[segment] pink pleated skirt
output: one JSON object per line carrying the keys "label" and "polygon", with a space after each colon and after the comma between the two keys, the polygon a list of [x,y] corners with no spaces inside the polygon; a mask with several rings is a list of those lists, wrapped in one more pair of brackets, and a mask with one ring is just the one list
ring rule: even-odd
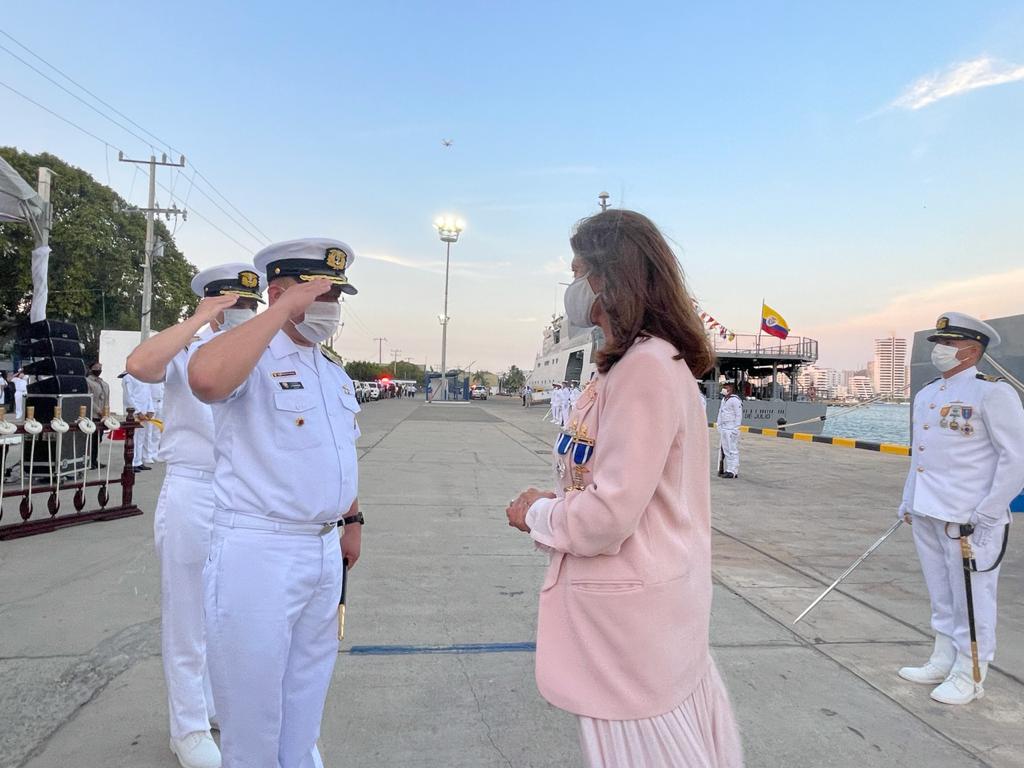
{"label": "pink pleated skirt", "polygon": [[743,763],[741,742],[725,687],[716,667],[713,663],[690,697],[672,711],[655,717],[638,720],[605,720],[578,716],[581,746],[586,768],[742,768]]}

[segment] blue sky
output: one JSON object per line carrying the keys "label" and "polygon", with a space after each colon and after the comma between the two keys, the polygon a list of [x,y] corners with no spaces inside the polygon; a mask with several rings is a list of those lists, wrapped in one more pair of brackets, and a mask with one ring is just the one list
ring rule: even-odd
{"label": "blue sky", "polygon": [[[415,362],[439,361],[444,252],[430,224],[438,213],[455,212],[469,224],[453,255],[448,359],[493,369],[531,367],[544,322],[559,303],[558,281],[567,276],[568,236],[575,220],[596,210],[598,192],[651,216],[674,241],[694,292],[713,315],[736,332],[755,332],[762,297],[785,315],[794,333],[821,338],[822,364],[849,368],[868,359],[874,335],[926,328],[944,308],[995,316],[1020,311],[1024,287],[1021,171],[1024,167],[1024,7],[1019,3],[635,3],[248,3],[42,2],[7,7],[0,27],[185,154],[271,240],[323,234],[346,240],[361,254],[350,275],[362,292],[351,301],[341,347],[349,358],[375,358],[377,336]],[[54,152],[141,204],[145,179],[116,161],[116,153],[0,87],[1,143]],[[194,215],[175,234],[188,256],[199,268],[253,254],[265,240],[234,212],[249,234],[195,190],[189,167],[180,175],[166,170],[160,180],[239,244]],[[0,50],[0,79],[136,157],[148,154],[147,148]],[[25,57],[9,37],[0,43]]]}

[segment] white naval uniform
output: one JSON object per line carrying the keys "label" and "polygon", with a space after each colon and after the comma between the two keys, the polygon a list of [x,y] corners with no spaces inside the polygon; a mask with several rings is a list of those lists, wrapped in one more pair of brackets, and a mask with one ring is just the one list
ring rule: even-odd
{"label": "white naval uniform", "polygon": [[19,420],[23,419],[25,414],[25,400],[27,396],[27,380],[20,376],[13,379],[14,388],[15,419]]}
{"label": "white naval uniform", "polygon": [[310,768],[321,765],[316,746],[324,704],[338,650],[336,619],[341,587],[341,554],[337,530],[325,527],[346,514],[357,497],[356,414],[360,411],[352,381],[341,367],[327,359],[318,348],[299,347],[283,332],[277,333],[244,383],[226,399],[212,406],[215,426],[215,525],[210,555],[204,573],[209,666],[218,707],[224,768]]}
{"label": "white naval uniform", "polygon": [[[147,464],[158,460],[159,451],[163,433],[153,424],[147,422],[146,429],[147,434],[146,449],[144,459]],[[162,420],[164,412],[164,402],[165,392],[164,383],[150,383],[154,417]]]}
{"label": "white naval uniform", "polygon": [[[912,512],[914,538],[931,602],[931,623],[935,632],[952,638],[961,656],[971,655],[960,543],[949,536],[959,536],[958,524],[988,524],[987,530],[979,529],[971,538],[978,569],[988,568],[999,556],[1005,524],[1010,521],[1009,504],[1024,486],[1024,409],[1015,391],[1006,383],[981,379],[973,366],[947,379],[940,378],[926,385],[914,398],[912,456],[899,512]],[[972,594],[980,662],[989,662],[994,658],[998,569],[972,575]],[[947,537],[946,522],[951,523]]]}
{"label": "white naval uniform", "polygon": [[739,464],[739,430],[742,420],[742,402],[738,396],[734,394],[722,398],[716,423],[716,427],[719,435],[720,449],[724,459],[723,464],[724,471],[738,474]]}
{"label": "white naval uniform", "polygon": [[[151,386],[128,374],[121,377],[123,392],[123,400],[125,409],[134,408],[136,412],[136,420],[140,415],[153,411]],[[132,466],[137,467],[145,464],[149,426],[135,430]]]}
{"label": "white naval uniform", "polygon": [[[214,512],[212,481],[214,466],[212,408],[197,399],[188,386],[187,366],[190,349],[183,349],[169,363],[165,372],[164,393],[165,428],[158,458],[168,464],[154,517],[154,541],[161,564],[161,633],[162,659],[167,690],[171,738],[179,741],[192,732],[207,731],[215,711],[207,667],[204,613],[203,568],[209,554]],[[202,342],[212,337],[213,332],[207,329],[197,339]]]}

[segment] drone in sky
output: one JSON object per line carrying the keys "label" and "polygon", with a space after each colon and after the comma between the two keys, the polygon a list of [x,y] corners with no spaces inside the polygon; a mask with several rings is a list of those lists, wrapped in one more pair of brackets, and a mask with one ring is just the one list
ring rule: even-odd
{"label": "drone in sky", "polygon": [[441,143],[442,143],[443,147],[448,148],[450,148],[453,144],[453,140],[449,139],[442,139]]}

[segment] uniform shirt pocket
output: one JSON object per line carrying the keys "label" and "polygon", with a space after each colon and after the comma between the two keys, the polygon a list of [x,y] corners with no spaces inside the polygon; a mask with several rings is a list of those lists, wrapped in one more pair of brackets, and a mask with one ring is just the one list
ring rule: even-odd
{"label": "uniform shirt pocket", "polygon": [[351,431],[353,441],[357,440],[361,434],[357,420],[357,414],[362,410],[354,395],[341,391],[339,395],[341,407],[336,409],[332,415],[341,425],[345,429]]}
{"label": "uniform shirt pocket", "polygon": [[273,415],[276,446],[290,450],[316,447],[320,441],[317,426],[319,414],[315,412],[316,404],[312,399],[300,390],[274,392],[275,411]]}

